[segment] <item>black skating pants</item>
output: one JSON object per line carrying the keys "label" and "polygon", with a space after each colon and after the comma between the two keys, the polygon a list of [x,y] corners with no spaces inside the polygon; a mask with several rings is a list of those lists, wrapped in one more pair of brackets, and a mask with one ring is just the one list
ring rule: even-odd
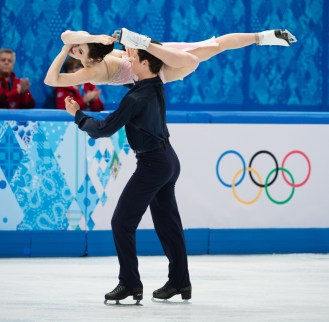
{"label": "black skating pants", "polygon": [[138,261],[136,253],[136,229],[149,205],[155,229],[162,245],[164,251],[169,261],[169,282],[171,286],[179,289],[190,285],[185,241],[183,231],[181,220],[178,209],[175,196],[175,184],[180,172],[180,164],[177,156],[170,144],[167,144],[151,152],[136,154],[137,162],[137,168],[125,187],[120,197],[111,222],[114,239],[119,261],[120,267],[119,279],[121,284],[129,288],[133,288],[142,286],[138,269]]}

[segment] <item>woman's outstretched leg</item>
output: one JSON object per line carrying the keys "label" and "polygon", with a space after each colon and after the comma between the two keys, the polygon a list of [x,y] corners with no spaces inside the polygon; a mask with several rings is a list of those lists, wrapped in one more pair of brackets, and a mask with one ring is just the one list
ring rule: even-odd
{"label": "woman's outstretched leg", "polygon": [[271,45],[288,46],[297,40],[288,30],[271,30],[258,33],[233,33],[224,35],[209,41],[196,43],[184,43],[188,49],[182,48],[182,43],[168,43],[163,46],[158,44],[152,43],[149,37],[132,32],[122,27],[119,38],[119,42],[124,45],[131,48],[142,49],[147,51],[164,62],[163,75],[166,82],[169,82],[181,79],[190,74],[198,67],[199,62],[205,61],[218,54],[227,50],[242,48],[253,44],[264,45]]}
{"label": "woman's outstretched leg", "polygon": [[213,41],[217,43],[217,47],[214,42],[214,46],[201,47],[188,51],[199,58],[200,62],[207,60],[216,55],[227,50],[237,49],[252,45],[252,44],[263,45],[267,45],[290,46],[294,42],[298,41],[289,31],[285,30],[268,30],[263,32],[255,33],[234,33],[228,34],[218,37]]}
{"label": "woman's outstretched leg", "polygon": [[232,33],[217,37],[214,41],[214,45],[212,46],[201,47],[193,49],[188,52],[199,58],[200,62],[205,61],[218,54],[228,50],[236,49],[245,47],[254,44],[258,42],[258,33]]}

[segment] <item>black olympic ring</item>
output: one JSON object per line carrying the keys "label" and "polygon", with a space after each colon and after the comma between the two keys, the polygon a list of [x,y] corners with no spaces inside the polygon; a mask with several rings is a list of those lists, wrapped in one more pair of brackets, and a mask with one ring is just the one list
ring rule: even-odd
{"label": "black olympic ring", "polygon": [[[277,160],[274,155],[270,152],[266,150],[261,150],[259,151],[253,155],[249,163],[249,168],[252,168],[252,163],[256,157],[257,156],[261,154],[267,154],[272,157],[275,163],[275,174],[273,179],[266,185],[269,186],[270,186],[275,182],[279,172],[279,166]],[[265,186],[265,184],[261,184],[256,181],[253,177],[252,171],[248,171],[249,173],[249,175],[254,184],[258,186],[259,187],[264,188]]]}

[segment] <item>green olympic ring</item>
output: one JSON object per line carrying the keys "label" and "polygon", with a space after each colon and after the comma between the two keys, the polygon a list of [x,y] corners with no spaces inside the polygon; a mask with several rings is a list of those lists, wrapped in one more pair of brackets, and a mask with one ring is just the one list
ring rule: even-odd
{"label": "green olympic ring", "polygon": [[270,201],[274,202],[273,203],[281,205],[286,203],[290,201],[294,194],[295,189],[293,185],[292,187],[292,190],[290,196],[289,194],[288,198],[282,201],[278,201],[272,198],[268,190],[268,182],[271,175],[279,170],[280,170],[287,173],[289,176],[291,180],[292,184],[294,184],[294,180],[292,175],[287,169],[283,168],[274,168],[268,175],[265,181],[265,190],[266,194]]}

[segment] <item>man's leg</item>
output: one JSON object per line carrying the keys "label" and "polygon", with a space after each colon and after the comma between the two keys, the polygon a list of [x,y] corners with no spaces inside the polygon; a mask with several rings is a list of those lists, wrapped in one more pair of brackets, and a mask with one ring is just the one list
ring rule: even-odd
{"label": "man's leg", "polygon": [[168,166],[162,153],[152,153],[138,158],[137,169],[128,182],[120,197],[111,222],[114,239],[118,255],[120,266],[120,272],[119,277],[120,283],[130,288],[141,286],[140,276],[138,270],[138,262],[136,252],[136,241],[135,236],[138,225],[149,204],[156,194],[161,188],[171,177],[171,170]]}
{"label": "man's leg", "polygon": [[191,299],[192,289],[189,276],[185,240],[181,221],[176,202],[174,188],[175,190],[175,182],[171,182],[167,184],[160,190],[152,201],[150,205],[154,225],[165,253],[169,261],[169,269],[168,280],[163,287],[158,289],[153,292],[153,297],[157,299],[168,299],[180,293],[182,299],[185,300]]}
{"label": "man's leg", "polygon": [[154,195],[154,191],[149,191],[147,184],[140,180],[138,175],[134,174],[128,182],[120,197],[111,221],[113,235],[120,265],[119,279],[121,284],[129,288],[142,287],[138,270],[138,261],[136,253],[136,230],[139,223],[148,206]]}
{"label": "man's leg", "polygon": [[169,261],[169,284],[176,289],[180,289],[190,285],[185,241],[183,229],[175,197],[175,182],[168,182],[156,195],[150,205],[151,213],[155,228],[165,253]]}

